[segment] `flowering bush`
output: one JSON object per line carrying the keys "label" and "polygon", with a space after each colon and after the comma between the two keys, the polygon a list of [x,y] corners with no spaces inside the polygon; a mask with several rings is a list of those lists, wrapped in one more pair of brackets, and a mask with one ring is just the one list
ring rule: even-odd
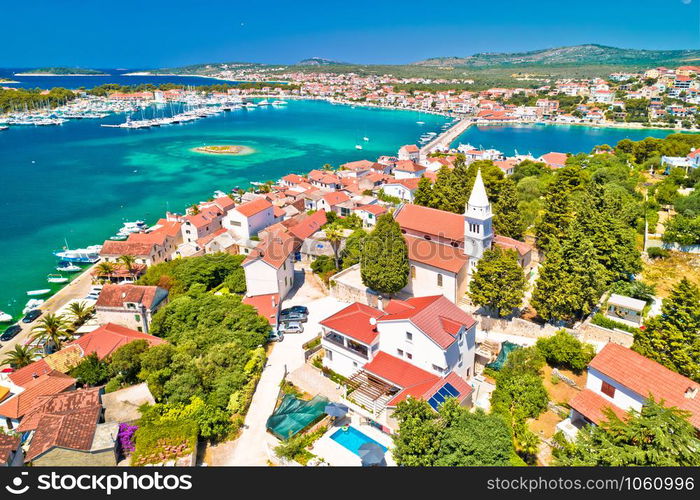
{"label": "flowering bush", "polygon": [[130,453],[134,451],[135,447],[134,440],[134,435],[139,426],[125,424],[127,423],[119,423],[119,430],[117,435],[117,439],[122,452],[126,453]]}

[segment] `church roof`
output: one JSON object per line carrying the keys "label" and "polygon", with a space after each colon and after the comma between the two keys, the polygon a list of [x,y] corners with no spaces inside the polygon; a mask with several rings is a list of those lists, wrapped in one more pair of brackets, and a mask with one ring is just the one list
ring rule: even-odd
{"label": "church roof", "polygon": [[468,206],[481,207],[485,207],[489,206],[489,202],[485,187],[482,178],[481,173],[479,168],[475,181],[475,182],[468,201]]}

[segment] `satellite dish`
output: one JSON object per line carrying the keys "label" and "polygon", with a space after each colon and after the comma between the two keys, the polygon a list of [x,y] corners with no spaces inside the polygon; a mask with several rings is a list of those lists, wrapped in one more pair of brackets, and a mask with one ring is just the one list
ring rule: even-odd
{"label": "satellite dish", "polygon": [[377,323],[377,319],[373,317],[371,317],[369,321],[371,325],[375,326]]}

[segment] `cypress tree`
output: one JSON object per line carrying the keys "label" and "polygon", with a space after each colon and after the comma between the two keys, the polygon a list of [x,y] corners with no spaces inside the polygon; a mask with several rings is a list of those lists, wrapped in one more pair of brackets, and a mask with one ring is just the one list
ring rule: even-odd
{"label": "cypress tree", "polygon": [[494,229],[497,234],[520,240],[525,229],[525,224],[518,206],[518,200],[515,183],[510,178],[505,178],[502,183],[498,202],[494,204]]}
{"label": "cypress tree", "polygon": [[399,291],[408,284],[409,266],[407,245],[401,231],[400,227],[391,214],[385,214],[378,218],[376,226],[370,235],[366,238],[360,260],[362,281],[364,285],[378,292],[391,295]]}
{"label": "cypress tree", "polygon": [[517,254],[512,250],[505,250],[495,247],[493,249],[487,250],[479,261],[476,272],[470,282],[469,296],[473,302],[481,306],[487,307],[497,312],[500,317],[511,313],[513,309],[521,305],[525,290],[526,281],[522,267],[518,263]]}

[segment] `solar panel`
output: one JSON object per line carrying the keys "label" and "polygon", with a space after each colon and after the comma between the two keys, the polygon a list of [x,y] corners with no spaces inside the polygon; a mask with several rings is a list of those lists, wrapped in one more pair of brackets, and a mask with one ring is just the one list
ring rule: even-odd
{"label": "solar panel", "polygon": [[428,401],[429,405],[435,410],[437,411],[439,405],[443,403],[447,398],[454,397],[459,397],[460,393],[454,386],[449,383],[445,383]]}
{"label": "solar panel", "polygon": [[450,393],[452,397],[459,397],[460,393],[454,386],[449,383],[447,383],[443,386],[443,390],[444,389]]}
{"label": "solar panel", "polygon": [[430,398],[428,402],[431,407],[436,411],[437,411],[439,404],[434,398]]}

